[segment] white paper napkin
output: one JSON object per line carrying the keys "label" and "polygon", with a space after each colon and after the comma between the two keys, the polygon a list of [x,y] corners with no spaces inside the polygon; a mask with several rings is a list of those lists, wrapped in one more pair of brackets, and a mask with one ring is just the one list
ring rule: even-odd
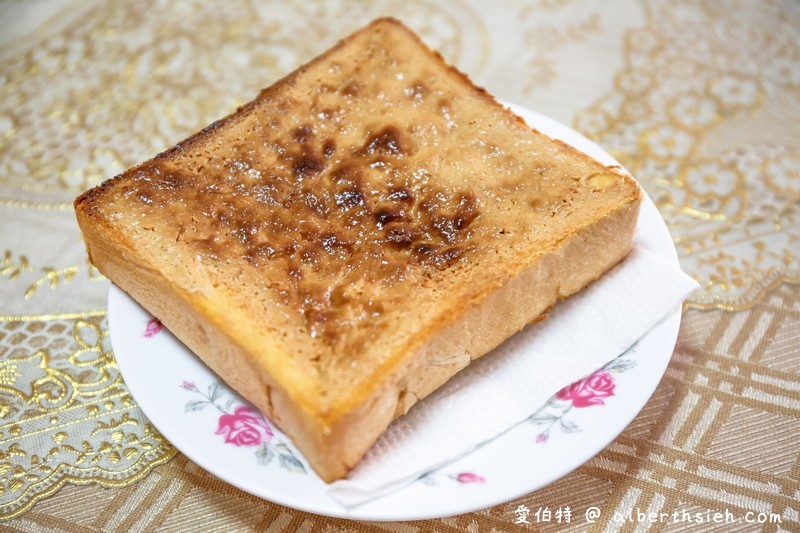
{"label": "white paper napkin", "polygon": [[394,422],[346,479],[332,483],[327,490],[331,496],[346,507],[352,507],[403,487],[425,473],[438,468],[466,454],[482,443],[491,440],[529,417],[562,387],[588,375],[626,350],[679,306],[689,293],[698,287],[697,283],[664,259],[635,245],[627,259],[580,293],[558,304],[546,320],[526,328],[485,357],[471,364],[403,417]]}

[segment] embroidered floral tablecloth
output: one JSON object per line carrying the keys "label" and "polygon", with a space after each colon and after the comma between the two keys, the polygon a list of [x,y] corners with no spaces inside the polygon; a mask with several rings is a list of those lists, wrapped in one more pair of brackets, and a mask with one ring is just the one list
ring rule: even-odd
{"label": "embroidered floral tablecloth", "polygon": [[[698,529],[800,531],[800,177],[800,4],[792,1],[504,0],[500,2],[400,0],[317,2],[232,0],[228,2],[0,0],[0,515],[14,530],[207,530],[214,529],[460,531],[688,529],[680,513],[729,512],[742,519],[750,511],[753,522],[690,524]],[[684,269],[703,286],[687,303],[679,342],[665,377],[650,402],[622,435],[582,468],[542,490],[480,512],[425,522],[368,524],[328,519],[261,501],[209,475],[179,453],[149,424],[121,380],[107,336],[105,313],[108,282],[88,264],[70,206],[79,192],[168,146],[232,110],[262,88],[373,17],[389,14],[402,19],[488,91],[568,124],[605,147],[641,181],[669,225]],[[607,397],[609,384],[590,383],[563,395]],[[585,519],[589,507],[601,510],[594,524]],[[474,474],[464,484],[487,481]]]}

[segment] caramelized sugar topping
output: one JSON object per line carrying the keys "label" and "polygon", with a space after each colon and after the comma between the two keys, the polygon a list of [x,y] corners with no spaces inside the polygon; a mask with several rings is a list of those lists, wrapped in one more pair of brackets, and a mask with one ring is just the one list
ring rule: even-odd
{"label": "caramelized sugar topping", "polygon": [[[363,313],[375,318],[382,314],[385,304],[364,291],[364,284],[388,287],[405,281],[412,270],[416,277],[430,269],[442,270],[463,259],[470,248],[470,225],[481,215],[476,197],[466,189],[450,189],[408,176],[402,160],[414,146],[395,126],[387,126],[368,136],[362,145],[347,147],[346,155],[334,158],[335,140],[316,140],[311,124],[294,129],[291,139],[275,141],[279,164],[264,166],[252,154],[260,153],[259,146],[245,142],[236,147],[237,157],[192,171],[164,160],[153,160],[135,170],[124,195],[153,209],[169,212],[168,220],[175,220],[175,240],[214,261],[242,261],[265,273],[283,302],[303,315],[310,335],[333,344],[345,323],[362,318]],[[192,217],[183,215],[190,206]]]}

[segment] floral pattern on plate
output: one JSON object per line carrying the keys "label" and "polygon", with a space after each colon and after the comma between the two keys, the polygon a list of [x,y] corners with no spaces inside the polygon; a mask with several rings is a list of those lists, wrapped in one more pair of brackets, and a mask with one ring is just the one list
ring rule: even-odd
{"label": "floral pattern on plate", "polygon": [[147,323],[143,336],[147,338],[151,338],[160,332],[163,328],[162,324],[159,319],[155,318],[151,318]]}
{"label": "floral pattern on plate", "polygon": [[286,443],[279,439],[271,425],[260,413],[249,405],[237,404],[236,398],[231,397],[222,406],[221,399],[230,393],[216,381],[210,383],[205,393],[192,381],[186,380],[179,386],[185,390],[203,397],[186,402],[184,411],[187,413],[200,411],[211,405],[222,413],[218,419],[215,434],[224,437],[224,443],[239,447],[256,447],[255,456],[260,465],[269,465],[275,458],[280,467],[291,472],[306,473],[306,468]]}
{"label": "floral pattern on plate", "polygon": [[635,346],[596,371],[592,374],[561,389],[540,409],[528,419],[531,423],[544,427],[543,431],[537,434],[536,443],[543,444],[549,442],[551,431],[555,426],[565,433],[575,433],[581,431],[577,423],[568,419],[567,415],[575,408],[585,408],[595,406],[604,406],[607,399],[615,395],[616,383],[613,374],[626,372],[636,366],[636,361],[625,356],[634,350]]}
{"label": "floral pattern on plate", "polygon": [[486,484],[486,478],[473,472],[466,471],[455,474],[432,472],[427,473],[420,477],[418,480],[427,485],[437,485],[437,479],[443,479],[465,485],[470,484]]}

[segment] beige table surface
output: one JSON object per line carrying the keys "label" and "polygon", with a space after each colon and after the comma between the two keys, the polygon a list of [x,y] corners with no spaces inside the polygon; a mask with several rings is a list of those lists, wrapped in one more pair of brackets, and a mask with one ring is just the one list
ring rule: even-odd
{"label": "beige table surface", "polygon": [[[259,530],[282,531],[686,531],[800,531],[800,78],[800,3],[793,1],[522,0],[437,2],[421,0],[336,1],[125,1],[0,0],[0,518],[0,529],[27,531]],[[703,286],[686,305],[679,342],[662,383],[636,420],[592,461],[548,487],[484,511],[430,521],[368,524],[320,517],[259,500],[206,473],[171,446],[147,421],[122,383],[108,340],[105,313],[108,282],[87,263],[70,203],[83,190],[161,150],[229,112],[288,71],[379,14],[398,16],[488,91],[568,124],[606,148],[641,181],[669,225],[684,269]],[[681,515],[728,511],[736,523],[686,523]],[[670,514],[667,520],[614,521],[632,510]],[[534,518],[537,510],[572,508],[570,522]],[[588,525],[583,513],[591,506],[602,510],[598,522]],[[520,506],[529,508],[528,524],[515,524]]]}

